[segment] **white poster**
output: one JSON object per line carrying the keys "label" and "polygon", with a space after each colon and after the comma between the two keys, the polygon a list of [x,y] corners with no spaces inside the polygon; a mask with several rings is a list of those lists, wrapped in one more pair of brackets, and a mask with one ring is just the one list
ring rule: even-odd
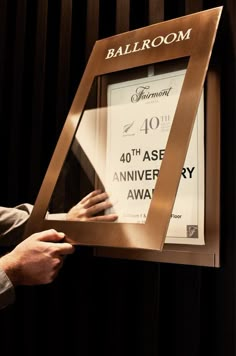
{"label": "white poster", "polygon": [[[107,93],[108,97],[107,136],[106,189],[113,204],[112,210],[119,216],[117,223],[145,223],[161,164],[165,153],[165,149],[181,90],[186,70],[180,70],[174,72],[151,76],[144,78],[109,85]],[[203,99],[201,99],[187,155],[183,169],[178,190],[169,225],[166,239],[166,243],[175,243],[204,245],[204,116]]]}

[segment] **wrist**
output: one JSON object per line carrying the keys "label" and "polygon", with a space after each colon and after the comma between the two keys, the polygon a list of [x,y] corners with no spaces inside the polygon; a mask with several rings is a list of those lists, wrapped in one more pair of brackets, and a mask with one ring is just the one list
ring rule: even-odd
{"label": "wrist", "polygon": [[0,267],[5,273],[10,280],[13,285],[15,286],[20,283],[18,283],[18,269],[17,265],[14,260],[11,256],[11,254],[9,253],[0,258]]}

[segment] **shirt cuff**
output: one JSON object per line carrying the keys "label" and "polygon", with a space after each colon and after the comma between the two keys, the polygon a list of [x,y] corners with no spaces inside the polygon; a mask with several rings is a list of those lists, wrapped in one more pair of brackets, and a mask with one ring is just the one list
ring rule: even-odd
{"label": "shirt cuff", "polygon": [[68,213],[49,213],[46,215],[46,219],[51,220],[66,220],[67,214]]}
{"label": "shirt cuff", "polygon": [[12,283],[4,271],[0,268],[0,309],[2,309],[9,305],[14,303],[15,301],[15,291],[14,287]]}

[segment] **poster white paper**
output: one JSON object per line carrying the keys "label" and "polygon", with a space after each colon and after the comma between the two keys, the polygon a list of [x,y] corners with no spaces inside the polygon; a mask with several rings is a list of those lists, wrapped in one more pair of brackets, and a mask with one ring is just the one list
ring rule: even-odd
{"label": "poster white paper", "polygon": [[[128,223],[145,223],[156,180],[158,185],[158,175],[165,152],[168,136],[170,131],[186,71],[177,71],[109,85],[107,93],[108,97],[107,136],[106,189],[109,193],[113,205],[113,209],[119,216],[117,222]],[[201,99],[188,151],[182,173],[178,190],[169,225],[166,239],[166,243],[198,244],[204,244],[204,116],[203,99]]]}

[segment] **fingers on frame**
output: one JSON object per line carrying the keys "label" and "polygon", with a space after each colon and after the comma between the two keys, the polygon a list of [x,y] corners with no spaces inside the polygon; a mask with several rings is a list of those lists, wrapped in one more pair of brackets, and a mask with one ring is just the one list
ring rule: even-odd
{"label": "fingers on frame", "polygon": [[80,202],[80,203],[84,203],[89,199],[94,197],[102,193],[102,191],[100,190],[95,190],[91,192],[84,197],[82,199]]}

